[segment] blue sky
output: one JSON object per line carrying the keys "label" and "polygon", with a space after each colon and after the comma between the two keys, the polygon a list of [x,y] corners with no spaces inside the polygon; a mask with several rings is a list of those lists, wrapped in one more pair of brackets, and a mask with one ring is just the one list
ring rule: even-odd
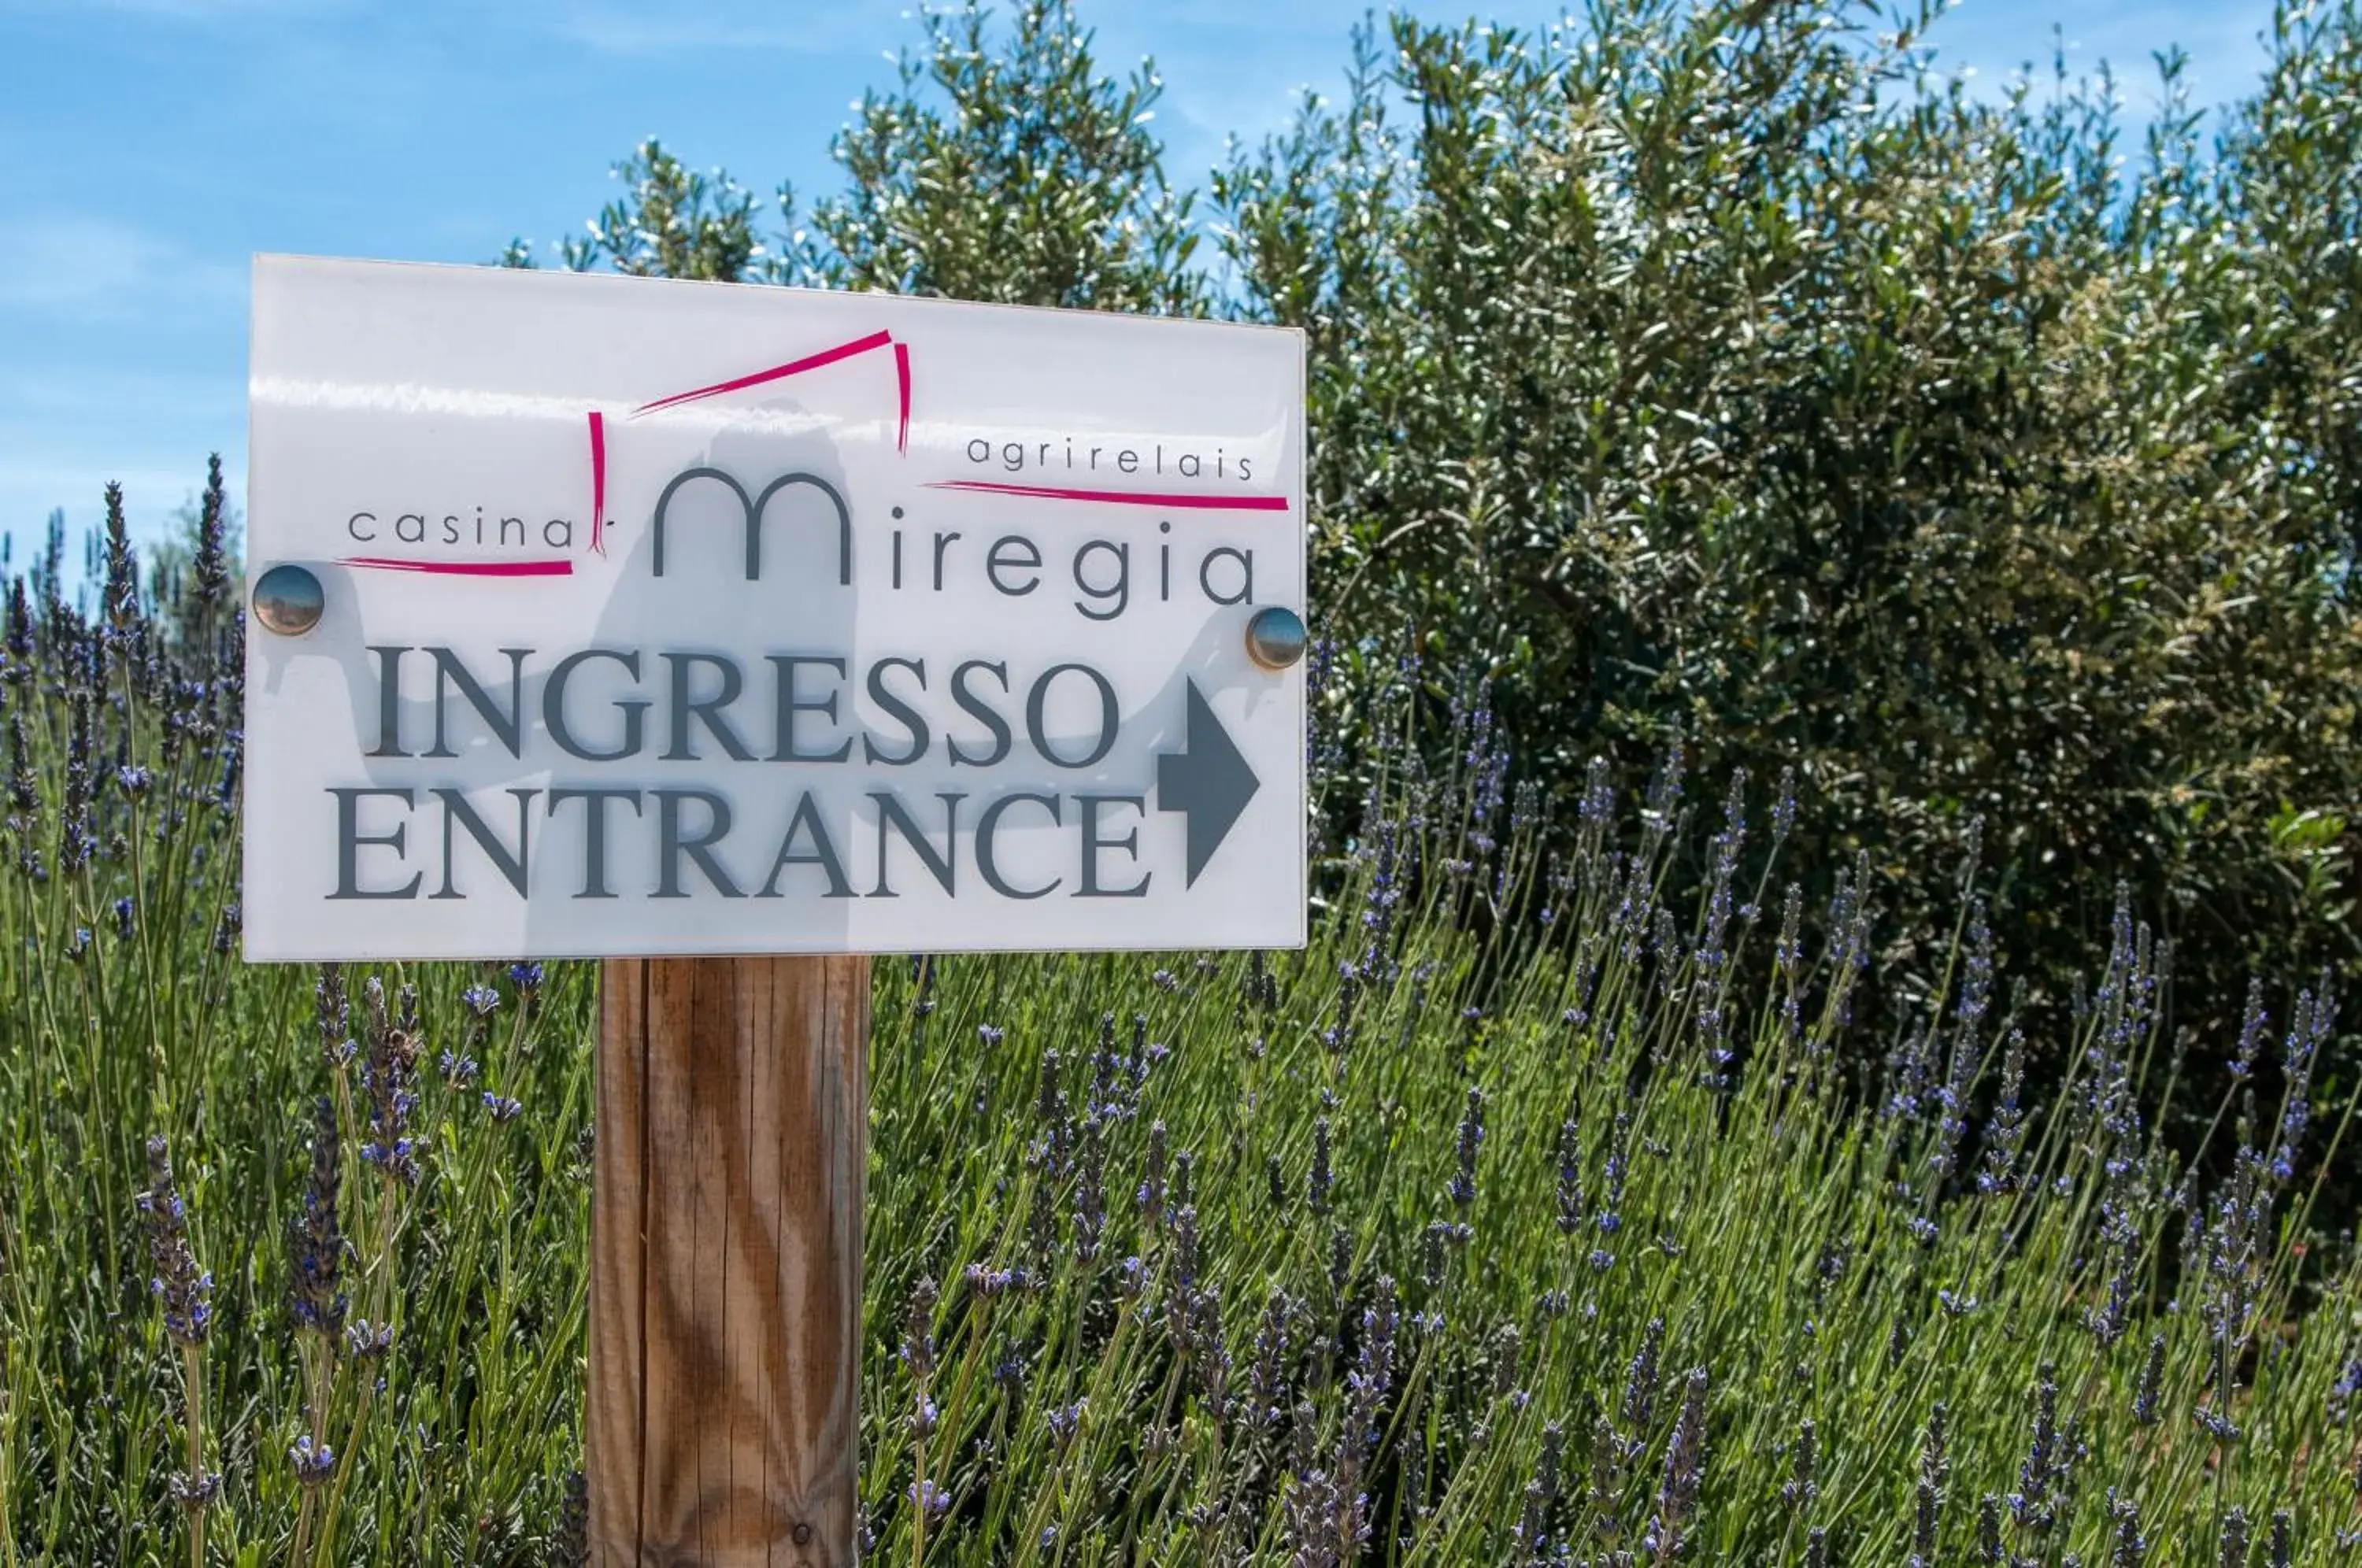
{"label": "blue sky", "polygon": [[[826,144],[864,86],[890,79],[890,55],[919,35],[908,0],[0,0],[0,142],[12,151],[0,176],[0,533],[14,535],[18,569],[53,505],[79,530],[95,522],[104,481],[124,481],[136,530],[151,537],[198,483],[208,451],[222,450],[234,484],[243,480],[248,258],[260,250],[429,260],[491,261],[513,234],[544,242],[575,232],[613,191],[608,167],[650,133],[698,166],[723,165],[759,192],[786,177],[810,193],[835,188]],[[1080,0],[1106,62],[1126,64],[1153,52],[1167,87],[1158,117],[1176,180],[1211,165],[1230,131],[1251,138],[1284,123],[1302,85],[1333,87],[1363,0]],[[2152,102],[2149,51],[2173,41],[2190,50],[2195,94],[2209,104],[2243,94],[2259,69],[2269,0],[1965,0],[1934,35],[1942,59],[1996,86],[2025,61],[2048,60],[2053,19],[2065,21],[2072,67],[2114,62],[2137,117]],[[1500,0],[1483,13],[1514,26],[1554,18],[1558,5]],[[1447,18],[1476,8],[1464,1],[1406,8]]]}

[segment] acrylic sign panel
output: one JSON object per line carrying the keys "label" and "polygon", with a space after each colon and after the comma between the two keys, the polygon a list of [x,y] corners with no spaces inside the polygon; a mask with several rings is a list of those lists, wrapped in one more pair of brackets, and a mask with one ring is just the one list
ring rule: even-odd
{"label": "acrylic sign panel", "polygon": [[492,270],[258,258],[254,277],[248,570],[299,567],[320,585],[317,624],[293,635],[249,624],[244,906],[247,956],[266,960],[1291,945],[1304,937],[1304,669],[1249,657],[1250,620],[1305,607],[1303,338],[1293,331],[852,294]]}

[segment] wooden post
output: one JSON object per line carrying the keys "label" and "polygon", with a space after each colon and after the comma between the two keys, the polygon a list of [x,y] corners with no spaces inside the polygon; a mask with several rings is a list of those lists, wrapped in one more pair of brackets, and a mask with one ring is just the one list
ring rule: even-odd
{"label": "wooden post", "polygon": [[593,1566],[849,1568],[854,1559],[869,962],[866,957],[615,959],[602,964],[597,1080],[586,1459]]}

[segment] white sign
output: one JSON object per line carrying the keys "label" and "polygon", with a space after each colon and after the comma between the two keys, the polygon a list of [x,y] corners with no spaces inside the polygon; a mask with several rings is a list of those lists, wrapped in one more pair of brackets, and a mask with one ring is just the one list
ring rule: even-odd
{"label": "white sign", "polygon": [[248,557],[258,592],[248,643],[245,954],[266,960],[1293,945],[1305,939],[1304,666],[1282,663],[1305,603],[1303,338],[1294,331],[857,294],[495,270],[258,258],[254,281]]}

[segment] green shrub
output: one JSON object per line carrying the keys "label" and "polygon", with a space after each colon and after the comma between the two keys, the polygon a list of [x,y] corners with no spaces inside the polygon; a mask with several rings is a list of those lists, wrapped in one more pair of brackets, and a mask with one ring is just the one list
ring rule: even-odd
{"label": "green shrub", "polygon": [[[569,262],[1103,308],[1232,312],[1310,331],[1314,608],[1339,657],[1322,724],[1349,776],[1374,766],[1369,706],[1407,637],[1423,660],[1430,713],[1483,679],[1520,775],[1565,796],[1594,752],[1635,773],[1678,730],[1711,767],[1800,770],[1817,908],[1858,849],[1882,889],[1883,981],[1924,988],[1949,923],[1948,866],[1981,820],[2006,984],[2063,1022],[2076,970],[2107,937],[2117,878],[2171,944],[2178,1018],[2234,1019],[2248,977],[2357,966],[2353,814],[2362,803],[2362,634],[2354,558],[2362,535],[2362,31],[2353,1],[2279,8],[2260,89],[2208,124],[2184,103],[2178,55],[2161,62],[2162,105],[2127,164],[2114,82],[2023,83],[1996,104],[1930,72],[1915,15],[1892,29],[1848,0],[1604,0],[1562,33],[1396,23],[1357,36],[1344,94],[1212,174],[1203,226],[1137,117],[1155,78],[1102,79],[1066,6],[1033,0],[997,36],[974,11],[934,19],[895,88],[870,94],[835,148],[849,183],[757,258],[752,202],[713,199],[653,143],[625,169],[635,185]],[[2196,1049],[2220,1062],[2234,1038],[2219,1022]]]}

